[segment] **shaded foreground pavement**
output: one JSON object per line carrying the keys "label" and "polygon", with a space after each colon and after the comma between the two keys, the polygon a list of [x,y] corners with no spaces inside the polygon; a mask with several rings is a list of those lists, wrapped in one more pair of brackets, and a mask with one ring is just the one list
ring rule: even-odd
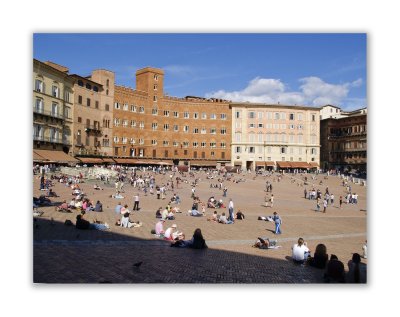
{"label": "shaded foreground pavement", "polygon": [[[353,252],[361,252],[361,247],[366,238],[366,188],[354,185],[359,195],[359,205],[347,205],[340,209],[335,206],[328,208],[327,214],[315,213],[315,202],[302,197],[303,188],[286,175],[281,182],[273,182],[275,202],[273,209],[262,207],[265,194],[264,190],[266,178],[236,175],[247,180],[241,183],[226,182],[229,196],[223,199],[226,203],[231,196],[235,203],[235,209],[244,211],[247,218],[232,225],[218,224],[208,221],[203,217],[191,217],[184,214],[191,207],[190,184],[184,184],[176,191],[182,199],[181,209],[184,213],[176,215],[176,219],[165,223],[164,229],[174,223],[190,238],[195,228],[201,228],[209,248],[205,250],[172,248],[169,243],[155,238],[150,232],[156,222],[154,215],[156,208],[167,205],[167,200],[157,200],[154,196],[141,194],[141,211],[132,213],[131,220],[143,222],[143,227],[126,229],[114,226],[116,217],[113,210],[118,201],[109,197],[115,190],[110,186],[104,186],[104,191],[93,191],[93,182],[89,181],[80,185],[92,200],[100,199],[105,210],[101,213],[90,212],[85,216],[89,220],[97,219],[110,223],[111,231],[78,230],[73,226],[65,226],[64,221],[68,219],[75,223],[76,212],[70,214],[58,213],[51,207],[43,207],[44,215],[33,222],[33,283],[272,283],[322,283],[323,271],[312,267],[295,265],[291,260],[291,247],[300,236],[304,238],[313,254],[317,243],[325,243],[329,254],[335,253],[346,266]],[[277,210],[283,219],[283,234],[278,236],[272,235],[273,223],[257,220],[258,215],[270,215]],[[221,191],[209,187],[210,180],[204,180],[204,172],[195,193],[204,201],[213,194],[218,200],[222,195]],[[251,247],[258,235],[278,240],[279,249],[262,250]],[[327,185],[337,197],[344,192],[338,177],[328,177],[322,186],[315,186],[323,191]],[[71,190],[58,182],[52,189],[61,196],[51,200],[58,202],[71,199]],[[123,201],[131,210],[133,203],[132,198],[137,189],[126,185]],[[38,180],[34,178],[33,196],[39,196]],[[158,183],[164,182],[164,176],[156,175]],[[207,209],[207,218],[211,215],[214,209]],[[139,269],[132,264],[143,262]],[[217,209],[219,215],[227,209]],[[167,197],[173,196],[170,191]]]}

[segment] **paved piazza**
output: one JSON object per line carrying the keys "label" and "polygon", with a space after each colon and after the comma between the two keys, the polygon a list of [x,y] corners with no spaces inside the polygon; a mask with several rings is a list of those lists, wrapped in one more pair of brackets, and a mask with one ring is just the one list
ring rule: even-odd
{"label": "paved piazza", "polygon": [[[189,240],[195,229],[200,227],[209,249],[203,250],[171,248],[169,243],[156,238],[150,232],[157,221],[155,214],[157,208],[166,206],[173,192],[168,192],[166,200],[158,200],[155,195],[140,193],[140,212],[134,211],[131,220],[140,220],[144,225],[139,228],[122,228],[114,225],[117,217],[113,210],[119,201],[128,204],[130,211],[133,206],[133,196],[138,190],[127,183],[124,188],[124,199],[109,198],[115,191],[113,183],[108,185],[90,180],[79,185],[93,202],[100,200],[103,204],[104,213],[88,212],[85,218],[91,221],[96,218],[110,224],[110,231],[79,230],[72,226],[64,226],[64,220],[69,219],[75,224],[76,211],[71,214],[59,213],[52,207],[39,207],[45,213],[33,223],[33,279],[35,283],[322,283],[323,271],[314,268],[294,265],[291,261],[291,246],[302,236],[313,254],[317,244],[323,243],[327,246],[328,254],[336,254],[346,267],[354,252],[362,253],[362,246],[367,237],[367,212],[366,201],[367,187],[351,183],[352,191],[359,195],[358,205],[343,205],[342,209],[338,209],[339,195],[344,196],[346,188],[342,186],[342,180],[336,176],[317,175],[314,181],[308,173],[309,185],[302,187],[301,175],[285,174],[279,183],[276,176],[267,177],[253,174],[233,174],[233,178],[246,180],[235,184],[232,180],[224,183],[228,189],[227,197],[222,197],[222,190],[210,187],[210,183],[217,184],[217,179],[207,180],[205,172],[197,172],[194,177],[201,179],[195,191],[203,202],[213,195],[217,199],[223,198],[226,205],[231,197],[235,205],[235,213],[240,209],[245,215],[245,220],[237,220],[235,224],[225,225],[205,220],[213,213],[214,209],[207,208],[205,217],[192,217],[185,215],[192,204],[190,183],[195,179],[187,176],[188,183],[183,183],[175,191],[183,201],[179,206],[184,213],[177,214],[175,220],[166,220],[164,230],[174,222]],[[326,186],[335,196],[335,206],[329,205],[326,213],[316,212],[316,201],[304,199],[304,188],[309,189],[313,183],[324,195]],[[258,216],[271,216],[275,210],[282,216],[282,235],[273,235],[274,223],[257,220]],[[281,248],[265,250],[250,247],[259,236],[277,240]],[[56,183],[53,189],[60,197],[51,199],[55,202],[70,201],[72,190],[61,183]],[[265,194],[265,182],[271,180],[275,199],[273,208],[263,206]],[[33,181],[33,195],[37,197],[42,193],[39,189],[39,177],[35,175]],[[168,174],[156,176],[156,184],[167,183]],[[139,269],[134,268],[133,263],[144,261]],[[93,190],[95,182],[105,190]],[[217,209],[218,213],[228,212],[224,209]]]}

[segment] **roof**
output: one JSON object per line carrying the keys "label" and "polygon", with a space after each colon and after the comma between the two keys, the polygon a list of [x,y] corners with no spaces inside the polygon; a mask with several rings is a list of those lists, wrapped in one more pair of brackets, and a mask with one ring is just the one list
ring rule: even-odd
{"label": "roof", "polygon": [[228,107],[236,107],[236,106],[252,108],[252,107],[257,108],[255,107],[278,108],[287,109],[289,108],[307,110],[312,110],[319,111],[323,108],[321,107],[316,107],[301,105],[294,105],[274,104],[256,103],[246,102],[231,102]]}

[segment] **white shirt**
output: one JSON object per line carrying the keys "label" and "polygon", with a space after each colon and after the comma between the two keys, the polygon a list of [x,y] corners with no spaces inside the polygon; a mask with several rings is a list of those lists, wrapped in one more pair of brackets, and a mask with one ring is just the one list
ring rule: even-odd
{"label": "white shirt", "polygon": [[230,200],[229,205],[228,207],[233,209],[234,207],[233,201],[231,201]]}
{"label": "white shirt", "polygon": [[164,236],[164,237],[168,239],[172,237],[170,236],[174,233],[172,233],[173,229],[174,228],[170,227],[165,231]]}
{"label": "white shirt", "polygon": [[304,260],[305,257],[304,256],[305,252],[309,252],[309,251],[308,247],[304,245],[304,244],[300,246],[298,244],[294,244],[292,248],[292,258],[297,261],[301,261]]}

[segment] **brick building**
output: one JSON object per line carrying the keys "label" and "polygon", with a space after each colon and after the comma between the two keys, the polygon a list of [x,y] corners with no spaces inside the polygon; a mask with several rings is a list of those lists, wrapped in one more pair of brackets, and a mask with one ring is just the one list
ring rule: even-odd
{"label": "brick building", "polygon": [[164,95],[163,91],[164,71],[155,68],[147,67],[136,72],[136,89],[116,85],[114,98],[113,143],[115,157],[131,157],[146,160],[162,160],[179,164],[189,164],[193,166],[216,166],[230,161],[231,126],[231,112],[228,101],[195,97],[176,98]]}

